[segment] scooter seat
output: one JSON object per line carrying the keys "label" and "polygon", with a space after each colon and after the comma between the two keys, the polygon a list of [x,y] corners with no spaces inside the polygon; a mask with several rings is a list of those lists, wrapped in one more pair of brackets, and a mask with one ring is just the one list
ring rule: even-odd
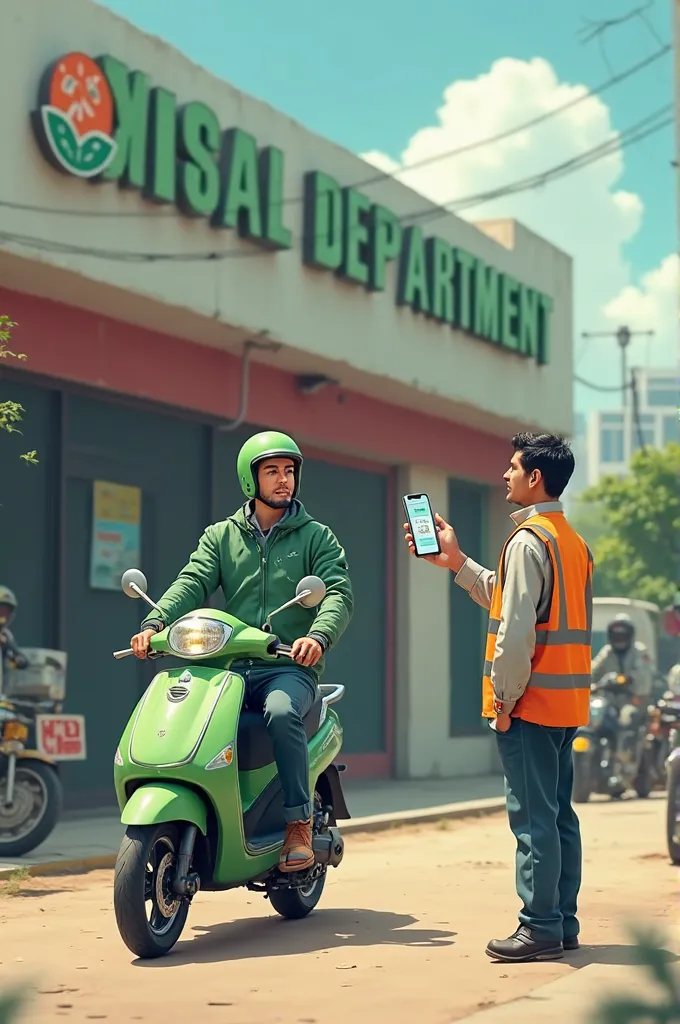
{"label": "scooter seat", "polygon": [[[272,764],[275,759],[272,745],[265,725],[263,713],[244,708],[240,716],[237,739],[237,749],[238,767],[240,771],[251,771]],[[318,694],[313,704],[303,719],[303,725],[308,741],[319,731],[322,706],[322,698]]]}

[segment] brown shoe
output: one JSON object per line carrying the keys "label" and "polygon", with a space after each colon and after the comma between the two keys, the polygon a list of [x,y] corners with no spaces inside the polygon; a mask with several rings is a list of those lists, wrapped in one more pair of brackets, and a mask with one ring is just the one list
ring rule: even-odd
{"label": "brown shoe", "polygon": [[279,866],[280,871],[288,873],[306,870],[314,864],[315,859],[312,847],[312,828],[311,819],[289,823],[286,828],[286,834],[280,857]]}

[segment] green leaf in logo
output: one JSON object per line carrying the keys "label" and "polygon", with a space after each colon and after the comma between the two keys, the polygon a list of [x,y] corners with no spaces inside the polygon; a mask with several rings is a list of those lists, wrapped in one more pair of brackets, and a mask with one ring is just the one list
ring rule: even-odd
{"label": "green leaf in logo", "polygon": [[115,154],[116,148],[116,142],[108,136],[98,131],[92,131],[83,137],[81,141],[78,156],[78,164],[81,174],[91,176],[99,173],[108,165]]}
{"label": "green leaf in logo", "polygon": [[79,177],[88,178],[101,173],[114,157],[117,147],[116,141],[98,130],[89,132],[80,138],[76,133],[67,115],[56,107],[42,106],[42,119],[46,138],[54,155],[63,168],[70,173]]}
{"label": "green leaf in logo", "polygon": [[43,124],[47,139],[54,154],[65,169],[74,173],[78,173],[77,166],[79,143],[69,119],[62,111],[55,107],[43,106],[42,111]]}

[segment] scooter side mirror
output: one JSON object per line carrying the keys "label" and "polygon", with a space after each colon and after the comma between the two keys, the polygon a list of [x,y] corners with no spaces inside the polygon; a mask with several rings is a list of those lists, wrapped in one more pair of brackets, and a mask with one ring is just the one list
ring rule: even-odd
{"label": "scooter side mirror", "polygon": [[327,590],[326,586],[323,580],[316,576],[311,575],[302,579],[298,584],[296,590],[296,596],[300,605],[306,608],[313,608],[318,606],[323,600],[326,594]]}
{"label": "scooter side mirror", "polygon": [[130,598],[137,599],[141,597],[139,590],[145,595],[148,589],[148,583],[144,574],[141,570],[134,568],[129,568],[123,575],[121,579],[121,588],[126,596]]}

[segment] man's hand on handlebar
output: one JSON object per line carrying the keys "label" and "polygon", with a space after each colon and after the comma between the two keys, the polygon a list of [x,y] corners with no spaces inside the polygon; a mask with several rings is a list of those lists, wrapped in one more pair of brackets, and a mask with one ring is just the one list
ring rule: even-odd
{"label": "man's hand on handlebar", "polygon": [[292,645],[291,654],[292,659],[301,665],[308,667],[312,667],[317,664],[323,654],[323,650],[321,646],[317,641],[310,637],[303,637],[296,640]]}
{"label": "man's hand on handlebar", "polygon": [[151,639],[157,631],[153,629],[146,629],[132,637],[131,642],[131,647],[136,657],[140,659],[146,659],[150,651],[150,643]]}

